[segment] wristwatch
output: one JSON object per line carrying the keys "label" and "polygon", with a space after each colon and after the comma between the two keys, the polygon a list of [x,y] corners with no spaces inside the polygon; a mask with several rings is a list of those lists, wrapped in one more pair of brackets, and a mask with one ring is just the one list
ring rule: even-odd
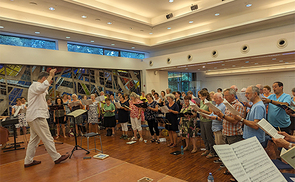
{"label": "wristwatch", "polygon": [[225,119],[225,114],[221,117]]}
{"label": "wristwatch", "polygon": [[243,123],[244,119],[243,117],[240,121]]}
{"label": "wristwatch", "polygon": [[270,100],[270,103],[272,103],[272,100]]}

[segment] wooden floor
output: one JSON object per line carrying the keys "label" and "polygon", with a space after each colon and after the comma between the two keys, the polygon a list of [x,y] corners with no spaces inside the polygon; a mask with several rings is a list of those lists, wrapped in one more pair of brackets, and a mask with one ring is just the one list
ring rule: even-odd
{"label": "wooden floor", "polygon": [[[97,153],[93,151],[87,155],[85,151],[81,150],[75,151],[73,157],[62,164],[55,165],[45,150],[44,146],[38,147],[36,154],[35,160],[42,160],[41,164],[36,166],[24,169],[23,165],[25,154],[25,150],[12,151],[0,154],[0,181],[58,181],[109,181],[113,182],[120,181],[136,181],[143,177],[148,177],[156,181],[166,182],[188,181],[195,182],[202,181],[206,181],[209,171],[213,174],[215,181],[229,181],[230,176],[222,174],[225,169],[220,167],[212,161],[218,158],[208,159],[200,155],[203,152],[199,149],[197,153],[191,155],[190,151],[185,151],[183,155],[173,155],[169,153],[180,149],[180,147],[176,148],[169,148],[165,142],[158,145],[154,143],[146,142],[140,142],[130,145],[125,144],[128,140],[119,139],[122,133],[118,130],[115,137],[110,137],[104,136],[106,130],[101,130],[104,154],[105,153],[111,156],[105,160],[91,159],[83,159],[84,156],[92,156]],[[74,138],[69,138],[65,139],[61,137],[57,140],[65,143],[56,145],[57,150],[62,154],[72,151],[74,144]],[[149,131],[144,131],[144,139],[149,139]],[[87,149],[86,140],[84,137],[82,146]],[[93,140],[90,140],[90,148],[94,148]],[[199,138],[197,144],[200,148],[202,143]],[[282,172],[295,173],[295,170]],[[80,137],[78,143],[80,146]],[[267,152],[272,155],[272,152]],[[99,142],[97,141],[99,147]]]}

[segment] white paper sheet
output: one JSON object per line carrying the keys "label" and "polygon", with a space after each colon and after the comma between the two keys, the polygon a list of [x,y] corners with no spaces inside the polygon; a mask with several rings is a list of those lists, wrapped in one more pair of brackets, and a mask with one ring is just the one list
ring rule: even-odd
{"label": "white paper sheet", "polygon": [[284,138],[284,136],[279,134],[278,133],[278,132],[268,121],[263,118],[264,119],[262,119],[257,123],[258,127],[265,131],[267,134],[274,138]]}
{"label": "white paper sheet", "polygon": [[235,115],[240,115],[240,113],[234,109],[234,108],[225,98],[223,102],[230,112]]}
{"label": "white paper sheet", "polygon": [[240,92],[235,94],[237,95],[239,101],[242,102],[249,102],[246,96],[245,97],[245,92]]}

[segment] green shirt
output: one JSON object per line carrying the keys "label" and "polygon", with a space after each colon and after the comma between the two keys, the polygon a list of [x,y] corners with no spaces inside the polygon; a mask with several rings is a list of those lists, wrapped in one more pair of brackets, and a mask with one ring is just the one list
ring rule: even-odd
{"label": "green shirt", "polygon": [[[209,111],[209,107],[203,103],[202,99],[200,102],[200,109],[202,109],[206,111]],[[208,122],[212,120],[204,118],[203,118],[200,114],[200,121],[204,122]],[[208,101],[211,103],[212,103],[212,101]]]}
{"label": "green shirt", "polygon": [[[108,107],[106,103],[104,106],[104,109],[105,111],[110,110],[111,111],[115,110],[115,108],[114,104],[111,103]],[[115,116],[115,113],[113,112],[105,112],[104,117],[110,117]]]}

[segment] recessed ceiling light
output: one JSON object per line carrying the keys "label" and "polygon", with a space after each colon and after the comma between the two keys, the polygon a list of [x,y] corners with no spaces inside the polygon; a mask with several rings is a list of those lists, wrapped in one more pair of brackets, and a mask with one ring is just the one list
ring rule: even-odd
{"label": "recessed ceiling light", "polygon": [[235,65],[232,65],[232,67],[235,67]]}
{"label": "recessed ceiling light", "polygon": [[135,49],[135,47],[130,47],[133,49]]}
{"label": "recessed ceiling light", "polygon": [[89,42],[95,42],[93,40]]}
{"label": "recessed ceiling light", "polygon": [[131,26],[130,29],[133,29]]}
{"label": "recessed ceiling light", "polygon": [[111,22],[106,23],[109,24],[109,25],[113,23]]}
{"label": "recessed ceiling light", "polygon": [[247,63],[249,63],[249,61],[244,62]]}
{"label": "recessed ceiling light", "polygon": [[170,30],[172,28],[170,27],[166,28]]}
{"label": "recessed ceiling light", "polygon": [[151,31],[149,34],[153,34]]}
{"label": "recessed ceiling light", "polygon": [[251,7],[253,5],[249,3],[249,4],[246,5],[246,7]]}
{"label": "recessed ceiling light", "polygon": [[5,26],[0,26],[0,29],[3,29],[4,27]]}
{"label": "recessed ceiling light", "polygon": [[87,16],[83,15],[84,16],[80,16],[83,18],[87,18]]}
{"label": "recessed ceiling light", "polygon": [[70,39],[70,37],[65,37],[68,39]]}
{"label": "recessed ceiling light", "polygon": [[169,0],[170,4],[171,3],[175,0]]}
{"label": "recessed ceiling light", "polygon": [[210,71],[212,70],[207,70]]}
{"label": "recessed ceiling light", "polygon": [[193,23],[193,21],[189,21],[189,23]]}
{"label": "recessed ceiling light", "polygon": [[116,44],[111,44],[113,46]]}
{"label": "recessed ceiling light", "polygon": [[56,9],[54,7],[50,7],[49,10],[54,11]]}
{"label": "recessed ceiling light", "polygon": [[278,61],[281,62],[283,62],[283,60]]}
{"label": "recessed ceiling light", "polygon": [[205,68],[205,66],[202,67]]}
{"label": "recessed ceiling light", "polygon": [[255,63],[256,66],[258,63]]}
{"label": "recessed ceiling light", "polygon": [[188,68],[185,68],[185,70],[188,70]]}
{"label": "recessed ceiling light", "polygon": [[289,62],[284,62],[287,64]]}
{"label": "recessed ceiling light", "polygon": [[222,66],[225,66],[225,64],[222,64]]}
{"label": "recessed ceiling light", "polygon": [[217,13],[216,12],[215,16],[219,16],[221,14]]}
{"label": "recessed ceiling light", "polygon": [[35,34],[40,34],[40,32],[36,31]]}
{"label": "recessed ceiling light", "polygon": [[214,67],[214,69],[217,69],[217,67]]}
{"label": "recessed ceiling light", "polygon": [[198,70],[200,70],[199,68]]}
{"label": "recessed ceiling light", "polygon": [[276,58],[272,58],[272,60],[276,60]]}

